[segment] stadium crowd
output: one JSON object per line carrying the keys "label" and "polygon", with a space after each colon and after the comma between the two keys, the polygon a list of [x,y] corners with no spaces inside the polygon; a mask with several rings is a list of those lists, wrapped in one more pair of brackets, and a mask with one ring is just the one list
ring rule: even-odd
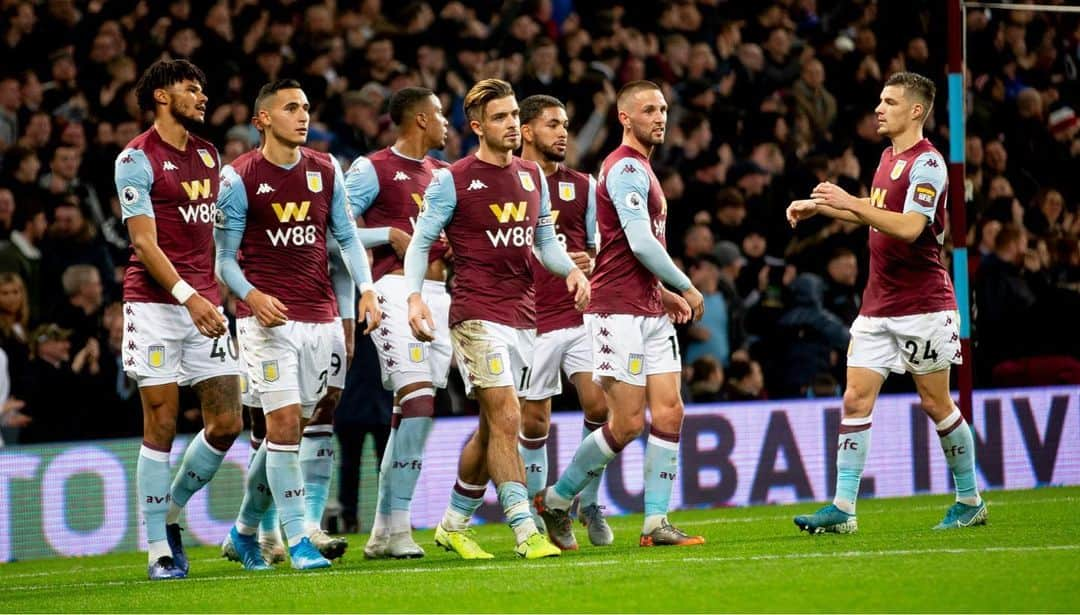
{"label": "stadium crowd", "polygon": [[[661,84],[670,107],[667,141],[652,160],[669,202],[668,249],[706,297],[705,320],[681,329],[686,398],[695,402],[837,395],[842,389],[849,326],[858,313],[868,265],[867,228],[816,217],[792,231],[783,216],[786,205],[826,179],[864,197],[886,141],[877,134],[874,110],[884,79],[900,70],[919,72],[935,80],[939,97],[926,136],[948,152],[944,3],[934,1],[796,0],[751,3],[719,0],[677,0],[622,4],[563,0],[358,2],[145,0],[2,0],[0,51],[0,342],[7,360],[0,377],[1,420],[6,440],[25,443],[136,435],[140,427],[139,392],[120,367],[123,318],[119,284],[130,250],[113,181],[112,163],[125,144],[149,126],[134,97],[135,77],[157,58],[188,58],[206,71],[210,111],[203,135],[218,145],[223,165],[257,144],[251,106],[260,85],[285,76],[300,80],[313,106],[309,146],[334,154],[346,169],[354,158],[390,144],[395,138],[384,106],[391,92],[415,84],[439,92],[452,123],[447,148],[435,155],[452,162],[477,147],[460,105],[467,88],[480,78],[499,77],[512,83],[519,99],[543,92],[566,102],[572,128],[567,165],[593,174],[621,137],[612,116],[615,90],[628,81],[648,78]],[[1080,124],[1076,115],[1080,66],[1080,20],[1076,15],[971,9],[968,14],[966,194],[977,386],[1080,382],[1080,329],[1071,324],[1080,310],[1080,184],[1069,179],[1080,167]],[[380,406],[354,390],[338,413],[348,423],[350,401]],[[359,350],[355,370],[378,372],[372,355]],[[378,378],[361,372],[349,380],[377,390]]]}

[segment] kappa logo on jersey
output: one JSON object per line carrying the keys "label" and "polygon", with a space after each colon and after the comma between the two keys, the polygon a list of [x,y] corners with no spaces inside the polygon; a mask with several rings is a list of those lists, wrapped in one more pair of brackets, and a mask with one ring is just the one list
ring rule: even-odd
{"label": "kappa logo on jersey", "polygon": [[495,352],[497,353],[489,353],[486,355],[486,359],[488,370],[491,375],[501,375],[504,370],[504,361],[501,353]]}
{"label": "kappa logo on jersey", "polygon": [[199,148],[197,152],[200,158],[203,162],[208,168],[215,168],[216,162],[214,158],[208,150]]}
{"label": "kappa logo on jersey", "polygon": [[518,173],[520,182],[523,188],[527,191],[531,192],[535,190],[535,185],[531,173],[524,171],[519,171]]}
{"label": "kappa logo on jersey", "polygon": [[191,201],[204,200],[210,198],[211,187],[210,178],[192,181],[181,181],[181,185]]}
{"label": "kappa logo on jersey", "polygon": [[165,160],[162,165],[163,171],[174,171],[179,168],[169,160]]}
{"label": "kappa logo on jersey", "polygon": [[267,382],[273,382],[277,381],[280,375],[279,372],[278,361],[276,360],[262,361],[262,370],[263,380]]}
{"label": "kappa logo on jersey", "polygon": [[895,181],[895,180],[899,179],[905,168],[908,161],[900,159],[896,161],[890,173],[890,178]]}
{"label": "kappa logo on jersey", "polygon": [[317,171],[308,171],[306,174],[308,187],[311,192],[318,193],[322,191],[323,185],[321,173]]}
{"label": "kappa logo on jersey", "polygon": [[260,183],[255,193],[258,195],[266,194],[274,191],[274,188],[265,183]]}
{"label": "kappa logo on jersey", "polygon": [[576,195],[575,185],[570,182],[559,182],[558,187],[558,193],[560,198],[564,201],[572,201],[575,199]]}
{"label": "kappa logo on jersey", "polygon": [[467,191],[479,190],[488,188],[488,186],[478,179],[472,180],[467,189]]}
{"label": "kappa logo on jersey", "polygon": [[621,174],[631,174],[637,172],[635,166],[629,163],[625,165],[621,171]]}
{"label": "kappa logo on jersey", "polygon": [[409,343],[408,350],[409,359],[414,363],[421,363],[424,359],[424,343]]}
{"label": "kappa logo on jersey", "polygon": [[937,195],[937,190],[932,184],[926,183],[922,183],[915,186],[914,196],[914,200],[918,201],[929,206],[933,205]]}
{"label": "kappa logo on jersey", "polygon": [[870,203],[873,207],[885,209],[885,200],[887,192],[887,189],[883,189],[878,187],[873,187],[870,196]]}
{"label": "kappa logo on jersey", "polygon": [[520,201],[516,203],[508,202],[501,205],[496,203],[488,206],[501,224],[505,224],[511,221],[520,222],[525,219],[527,211],[527,201]]}
{"label": "kappa logo on jersey", "polygon": [[628,370],[631,375],[638,375],[642,374],[644,357],[643,354],[631,353],[628,360]]}
{"label": "kappa logo on jersey", "polygon": [[134,158],[129,154],[121,158],[120,161],[121,164],[130,164],[134,162]]}
{"label": "kappa logo on jersey", "polygon": [[407,174],[402,171],[397,171],[393,177],[393,181],[407,181],[411,178]]}
{"label": "kappa logo on jersey", "polygon": [[308,213],[311,201],[302,201],[298,207],[296,203],[291,201],[284,204],[273,202],[271,206],[276,216],[282,224],[291,221],[300,222],[308,219]]}
{"label": "kappa logo on jersey", "polygon": [[159,368],[164,365],[165,351],[165,345],[152,345],[148,347],[148,362],[151,367],[155,368]]}

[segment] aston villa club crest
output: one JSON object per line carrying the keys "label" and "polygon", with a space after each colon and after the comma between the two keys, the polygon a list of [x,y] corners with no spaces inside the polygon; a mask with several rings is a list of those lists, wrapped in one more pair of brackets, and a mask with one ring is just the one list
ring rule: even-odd
{"label": "aston villa club crest", "polygon": [[644,354],[632,353],[629,355],[628,366],[628,370],[631,375],[639,375],[643,372]]}
{"label": "aston villa club crest", "polygon": [[318,193],[322,191],[323,185],[321,174],[319,171],[306,171],[307,185],[310,191],[314,193]]}
{"label": "aston villa club crest", "polygon": [[561,200],[566,201],[573,201],[576,195],[574,183],[569,182],[559,182],[558,187],[558,193]]}
{"label": "aston villa club crest", "polygon": [[271,360],[267,361],[263,361],[262,364],[263,380],[266,382],[274,382],[278,380],[280,374],[279,373],[278,360]]}
{"label": "aston villa club crest", "polygon": [[532,175],[526,171],[519,171],[518,173],[521,184],[523,188],[527,191],[531,192],[535,190],[535,186]]}
{"label": "aston villa club crest", "polygon": [[207,168],[215,168],[216,162],[214,158],[207,149],[199,148],[197,152],[200,158]]}
{"label": "aston villa club crest", "polygon": [[488,353],[486,357],[488,372],[492,375],[499,375],[503,373],[504,369],[504,363],[502,353]]}
{"label": "aston villa club crest", "polygon": [[899,179],[904,170],[906,166],[907,160],[897,160],[892,169],[890,173],[890,178],[895,181]]}
{"label": "aston villa club crest", "polygon": [[162,367],[164,363],[165,351],[165,345],[151,345],[148,349],[148,362],[151,367],[156,368]]}
{"label": "aston villa club crest", "polygon": [[414,363],[421,363],[424,359],[424,343],[409,343],[408,348],[410,361]]}

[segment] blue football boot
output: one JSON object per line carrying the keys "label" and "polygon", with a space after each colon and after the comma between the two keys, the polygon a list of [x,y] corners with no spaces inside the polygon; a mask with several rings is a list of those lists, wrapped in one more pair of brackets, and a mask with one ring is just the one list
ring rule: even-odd
{"label": "blue football boot", "polygon": [[813,534],[818,534],[827,532],[843,534],[855,533],[857,529],[857,523],[856,516],[842,511],[833,504],[829,504],[810,515],[800,515],[795,517],[793,521],[801,529]]}
{"label": "blue football boot", "polygon": [[299,570],[309,570],[331,567],[331,562],[320,554],[311,542],[309,538],[305,537],[298,543],[294,546],[289,547],[290,561],[292,568]]}
{"label": "blue football boot", "polygon": [[148,579],[153,580],[181,579],[187,577],[186,572],[178,567],[171,556],[164,556],[159,558],[154,562],[148,565]]}
{"label": "blue football boot", "polygon": [[980,501],[979,505],[973,506],[959,502],[955,502],[948,510],[942,521],[932,528],[936,530],[954,529],[986,524],[988,515],[987,509],[985,501]]}
{"label": "blue football boot", "polygon": [[182,528],[177,524],[166,524],[166,534],[167,542],[171,550],[174,564],[183,571],[186,575],[189,571],[189,561],[183,546],[181,534]]}
{"label": "blue football boot", "polygon": [[273,568],[264,561],[259,544],[255,535],[246,535],[240,534],[235,526],[230,530],[229,539],[236,555],[246,570],[257,571],[269,570]]}

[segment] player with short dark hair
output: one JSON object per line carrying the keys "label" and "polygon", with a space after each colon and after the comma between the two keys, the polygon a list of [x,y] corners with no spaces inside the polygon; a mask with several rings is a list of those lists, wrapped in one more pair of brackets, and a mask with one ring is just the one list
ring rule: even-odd
{"label": "player with short dark hair", "polygon": [[[576,310],[562,280],[539,267],[533,267],[537,312],[537,334],[534,359],[523,406],[519,450],[524,462],[530,498],[547,485],[547,443],[552,397],[562,392],[561,372],[572,381],[584,412],[583,439],[607,421],[607,409],[602,390],[592,379],[592,350],[581,313]],[[564,105],[557,98],[534,94],[521,102],[522,140],[522,158],[537,162],[545,174],[552,205],[552,214],[556,235],[578,267],[588,275],[596,250],[596,182],[591,176],[568,168],[562,163],[566,156],[569,122]],[[586,526],[592,545],[609,545],[613,540],[613,534],[598,503],[599,475],[591,478],[583,490],[579,504],[579,517]]]}
{"label": "player with short dark hair", "polygon": [[[162,60],[153,64],[141,77],[136,87],[141,108],[155,112],[154,126],[131,141],[115,160],[115,180],[123,217],[131,237],[132,253],[124,278],[124,369],[138,382],[144,417],[143,441],[137,465],[138,501],[145,522],[149,556],[148,576],[152,579],[184,578],[189,564],[180,539],[179,515],[189,498],[212,478],[242,427],[236,343],[228,333],[214,272],[213,223],[219,183],[219,156],[213,145],[193,133],[204,125],[206,108],[205,77],[200,69],[186,60]],[[192,439],[170,488],[169,457],[175,433],[179,402],[179,386],[192,386],[200,398],[205,427]]]}
{"label": "player with short dark hair", "polygon": [[793,520],[800,529],[810,532],[852,533],[858,530],[855,508],[861,475],[869,452],[872,409],[889,371],[912,373],[924,412],[934,421],[956,488],[956,501],[935,529],[951,529],[986,523],[987,509],[979,494],[975,472],[975,448],[971,430],[949,394],[949,367],[962,362],[957,307],[952,284],[939,255],[945,237],[948,176],[944,158],[923,135],[923,125],[934,107],[934,82],[918,74],[903,72],[892,75],[884,85],[876,111],[879,134],[890,139],[891,144],[881,155],[869,198],[856,198],[829,181],[816,185],[809,199],[792,202],[786,213],[791,226],[817,214],[870,226],[870,273],[859,314],[852,325],[847,365],[847,379],[837,453],[837,486],[833,503],[810,515],[799,515]]}
{"label": "player with short dark hair", "polygon": [[[306,147],[310,105],[298,82],[280,79],[261,88],[254,111],[265,139],[261,148],[242,155],[223,169],[217,232],[219,275],[243,302],[237,325],[249,386],[253,387],[266,417],[266,438],[250,464],[244,501],[229,538],[246,570],[267,569],[254,535],[271,498],[279,513],[293,568],[310,569],[331,565],[312,543],[321,533],[317,520],[306,518],[304,481],[299,458],[302,428],[327,390],[332,350],[343,331],[337,320],[339,308],[329,273],[328,232],[336,239],[346,269],[362,292],[359,311],[372,330],[381,318],[366,256],[358,239],[345,197],[343,173],[334,158]],[[340,555],[341,546],[330,555]]]}
{"label": "player with short dark hair", "polygon": [[520,420],[519,398],[527,384],[535,335],[535,305],[532,280],[534,242],[541,265],[562,278],[578,309],[583,309],[589,300],[589,283],[555,238],[546,182],[540,167],[512,155],[521,139],[518,105],[508,82],[486,78],[472,87],[463,101],[471,128],[481,142],[477,153],[435,172],[424,196],[425,207],[416,225],[416,234],[405,256],[405,273],[409,294],[409,322],[416,339],[430,342],[437,331],[432,314],[421,293],[430,247],[444,229],[454,255],[455,277],[449,314],[450,334],[468,394],[480,402],[479,426],[462,453],[450,505],[436,531],[436,543],[468,559],[491,558],[467,533],[469,520],[481,502],[489,477],[495,484],[500,502],[517,540],[516,553],[527,560],[561,554],[537,529],[530,511],[522,461],[516,446]]}
{"label": "player with short dark hair", "polygon": [[[653,149],[664,142],[668,106],[658,85],[647,81],[635,81],[624,86],[617,96],[618,116],[623,129],[622,143],[603,163],[597,191],[597,217],[602,240],[592,278],[595,294],[584,319],[592,342],[593,376],[602,386],[609,411],[609,421],[584,439],[559,481],[535,495],[534,506],[543,517],[552,542],[564,549],[577,547],[568,510],[574,497],[630,442],[643,432],[647,404],[652,418],[645,454],[644,479],[645,518],[639,541],[640,546],[703,544],[705,538],[688,535],[669,523],[667,514],[676,471],[683,411],[680,389],[682,365],[673,323],[701,319],[704,298],[675,265],[665,250],[667,205],[660,183],[648,162]],[[680,290],[681,296],[664,288],[660,281]]]}
{"label": "player with short dark hair", "polygon": [[354,216],[362,216],[366,227],[357,230],[365,246],[373,250],[373,274],[380,302],[386,316],[374,337],[384,386],[395,394],[390,434],[379,473],[379,486],[374,523],[364,553],[367,558],[422,558],[425,552],[411,537],[410,506],[422,465],[425,445],[432,426],[436,387],[445,388],[451,360],[448,323],[449,297],[446,288],[446,244],[439,241],[430,251],[422,289],[425,300],[432,309],[439,334],[429,343],[414,339],[408,325],[407,291],[402,258],[410,242],[415,220],[422,210],[422,196],[434,171],[448,165],[427,155],[428,151],[445,147],[448,125],[439,98],[428,88],[406,87],[391,96],[388,110],[399,131],[394,145],[354,160],[346,176],[345,187]]}

